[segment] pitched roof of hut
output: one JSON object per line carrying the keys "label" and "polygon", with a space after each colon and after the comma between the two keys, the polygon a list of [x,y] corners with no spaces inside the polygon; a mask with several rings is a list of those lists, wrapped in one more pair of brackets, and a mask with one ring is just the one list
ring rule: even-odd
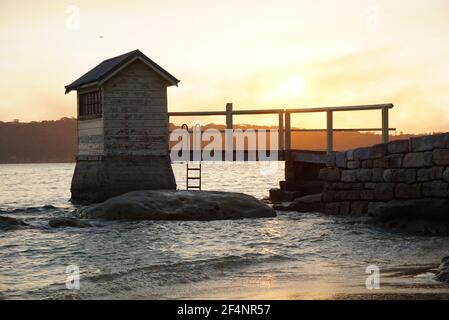
{"label": "pitched roof of hut", "polygon": [[66,94],[83,86],[98,83],[108,78],[113,73],[137,59],[141,59],[145,64],[157,73],[163,78],[168,81],[170,85],[177,85],[180,81],[173,76],[153,61],[140,51],[138,49],[115,57],[105,60],[91,70],[69,85],[65,86]]}

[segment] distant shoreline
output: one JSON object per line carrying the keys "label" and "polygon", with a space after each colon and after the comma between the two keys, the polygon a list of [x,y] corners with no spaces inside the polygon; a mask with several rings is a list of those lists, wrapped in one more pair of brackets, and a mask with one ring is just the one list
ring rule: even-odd
{"label": "distant shoreline", "polygon": [[[75,162],[75,156],[77,152],[77,120],[74,118],[63,118],[59,120],[24,123],[4,122],[0,121],[0,164],[19,164],[42,163],[70,163]],[[358,147],[368,146],[376,144],[380,142],[380,135],[372,132],[336,132],[334,135],[334,150],[346,150]],[[292,148],[296,149],[313,150],[326,150],[326,132],[302,132],[296,133],[292,136]],[[396,134],[392,134],[390,140],[407,139],[417,136],[416,134],[403,134],[399,132]],[[257,126],[245,124],[237,124],[236,128],[244,129],[253,128],[261,128],[268,129],[274,127],[266,126]],[[204,129],[212,128],[221,130],[225,128],[223,125],[210,123],[203,126]],[[173,130],[176,126],[171,122],[169,130]]]}

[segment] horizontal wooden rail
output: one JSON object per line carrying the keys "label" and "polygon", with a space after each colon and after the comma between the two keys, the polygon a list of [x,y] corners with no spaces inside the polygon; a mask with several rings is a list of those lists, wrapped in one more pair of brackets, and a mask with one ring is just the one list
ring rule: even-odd
{"label": "horizontal wooden rail", "polygon": [[[311,113],[333,111],[337,112],[342,111],[360,111],[375,110],[379,110],[383,108],[387,108],[391,109],[395,106],[391,104],[375,104],[373,105],[345,106],[333,107],[306,108],[279,109],[273,109],[253,110],[249,109],[245,110],[233,110],[231,115],[250,115],[273,114],[277,114],[281,112],[298,113]],[[183,111],[181,112],[169,112],[168,115],[171,116],[216,116],[225,115],[228,113],[225,111]]]}
{"label": "horizontal wooden rail", "polygon": [[[278,137],[278,144],[279,150],[291,150],[291,136],[292,132],[326,132],[327,146],[327,153],[333,152],[333,132],[356,131],[382,131],[382,142],[385,143],[389,141],[389,131],[395,131],[395,128],[389,128],[389,109],[393,108],[394,104],[380,104],[330,107],[308,108],[276,109],[252,110],[233,110],[233,103],[227,103],[225,111],[206,111],[184,112],[169,112],[168,117],[179,116],[226,116],[226,130],[218,130],[227,134],[231,134],[234,128],[233,121],[233,115],[253,115],[276,114],[278,115],[279,122],[277,131],[281,133]],[[370,110],[382,110],[381,118],[382,128],[351,128],[333,129],[333,113],[346,111],[367,111]],[[326,113],[327,119],[327,124],[326,129],[295,129],[291,128],[291,115],[297,113],[316,113],[321,112]],[[231,139],[227,139],[228,143],[232,143]],[[259,129],[252,129],[258,132]],[[269,131],[274,129],[265,129]]]}
{"label": "horizontal wooden rail", "polygon": [[[384,129],[380,128],[342,128],[340,129],[333,129],[334,132],[370,132],[381,131]],[[291,129],[290,132],[325,132],[328,130],[326,129]],[[391,131],[395,131],[398,129],[394,128],[390,128],[387,130]]]}
{"label": "horizontal wooden rail", "polygon": [[215,116],[226,115],[226,112],[224,111],[197,111],[195,112],[169,112],[168,114],[169,118],[171,116]]}
{"label": "horizontal wooden rail", "polygon": [[[343,128],[339,129],[333,129],[334,132],[369,132],[382,131],[382,128]],[[255,132],[259,132],[266,131],[264,132],[274,131],[279,132],[278,128],[257,129],[249,128],[237,128],[233,130],[237,130],[239,129],[244,130],[251,130]],[[328,130],[326,129],[291,129],[290,132],[325,132]],[[222,129],[208,128],[214,130],[215,130],[221,133],[225,133],[227,129]],[[394,128],[389,128],[389,131],[395,131],[398,129]],[[191,129],[188,130],[189,134],[195,132]],[[202,130],[199,132],[204,133],[207,129],[206,130]],[[175,132],[174,131],[174,130],[170,130],[169,133]],[[179,127],[175,129],[181,129],[183,128]],[[286,132],[285,128],[282,132]]]}
{"label": "horizontal wooden rail", "polygon": [[326,112],[330,111],[334,112],[351,111],[359,111],[376,110],[380,110],[386,108],[390,109],[394,107],[394,105],[392,104],[375,104],[371,105],[348,106],[329,107],[309,108],[290,109],[286,109],[285,111],[287,112],[294,113],[307,113]]}

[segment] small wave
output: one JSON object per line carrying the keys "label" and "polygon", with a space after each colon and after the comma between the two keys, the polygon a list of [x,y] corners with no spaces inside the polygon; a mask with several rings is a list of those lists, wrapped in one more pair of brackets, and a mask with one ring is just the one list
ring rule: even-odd
{"label": "small wave", "polygon": [[128,292],[135,292],[140,289],[151,290],[167,286],[200,282],[205,281],[235,273],[235,269],[239,269],[239,274],[244,274],[243,268],[259,263],[289,260],[290,259],[279,255],[271,255],[252,253],[240,255],[233,255],[222,257],[189,261],[185,261],[174,263],[169,263],[132,268],[127,270],[120,270],[113,272],[109,270],[101,270],[98,274],[83,274],[82,281],[83,290],[74,296],[62,289],[64,284],[56,282],[44,287],[26,292],[25,295],[35,297],[57,299],[88,299],[94,297],[114,296]]}
{"label": "small wave", "polygon": [[429,272],[424,272],[426,273],[421,273],[415,276],[415,278],[423,279],[428,280],[434,280],[435,278],[435,273]]}
{"label": "small wave", "polygon": [[157,277],[161,277],[161,273],[165,275],[169,274],[176,275],[191,279],[196,278],[187,276],[190,275],[198,275],[201,281],[202,280],[209,277],[204,275],[216,272],[227,272],[237,268],[241,268],[247,266],[259,263],[276,262],[291,260],[291,258],[281,255],[273,255],[249,253],[247,254],[237,255],[190,261],[186,261],[168,264],[162,264],[147,266],[105,274],[93,275],[87,278],[93,282],[111,281],[121,277],[128,276],[133,273],[141,273],[157,275]]}
{"label": "small wave", "polygon": [[0,214],[11,214],[30,213],[36,213],[52,211],[59,210],[64,210],[61,208],[59,208],[52,205],[45,205],[43,206],[37,206],[20,208],[8,209],[0,209]]}

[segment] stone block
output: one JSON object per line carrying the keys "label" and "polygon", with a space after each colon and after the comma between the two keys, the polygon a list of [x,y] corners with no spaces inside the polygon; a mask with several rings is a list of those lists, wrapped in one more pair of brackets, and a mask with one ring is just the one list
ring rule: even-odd
{"label": "stone block", "polygon": [[449,149],[435,149],[433,152],[433,160],[436,165],[449,165]]}
{"label": "stone block", "polygon": [[444,167],[432,167],[430,168],[421,168],[417,170],[417,181],[420,182],[424,182],[434,180],[438,180],[442,178],[443,174]]}
{"label": "stone block", "polygon": [[329,153],[331,154],[327,154],[325,158],[325,163],[327,167],[335,167],[336,165],[336,153]]}
{"label": "stone block", "polygon": [[383,178],[385,182],[401,182],[412,183],[416,181],[416,169],[385,169],[384,171]]}
{"label": "stone block", "polygon": [[336,192],[332,190],[324,190],[322,193],[322,198],[323,202],[330,202],[334,201],[334,197]]}
{"label": "stone block", "polygon": [[361,161],[361,168],[367,168],[365,169],[372,168],[373,168],[373,160],[365,160]]}
{"label": "stone block", "polygon": [[319,174],[318,178],[319,180],[328,181],[340,181],[341,175],[340,169],[336,168],[321,168]]}
{"label": "stone block", "polygon": [[403,157],[401,154],[392,154],[394,155],[390,155],[383,158],[385,162],[384,163],[384,168],[400,168],[402,167]]}
{"label": "stone block", "polygon": [[356,177],[357,181],[362,182],[366,182],[371,181],[372,177],[372,169],[359,169],[354,171],[356,171]]}
{"label": "stone block", "polygon": [[442,174],[442,179],[446,181],[447,182],[449,182],[449,167],[447,167]]}
{"label": "stone block", "polygon": [[339,205],[339,214],[342,215],[349,215],[351,207],[350,208],[351,203],[349,202],[340,202]]}
{"label": "stone block", "polygon": [[334,196],[334,200],[337,201],[352,201],[359,200],[360,198],[360,192],[357,190],[344,190],[340,191],[337,191]]}
{"label": "stone block", "polygon": [[371,216],[375,214],[378,208],[385,204],[385,202],[369,202],[368,205],[368,215],[372,215]]}
{"label": "stone block", "polygon": [[422,184],[422,192],[424,196],[429,197],[448,197],[448,183],[441,181],[433,181],[431,182],[426,182]]}
{"label": "stone block", "polygon": [[356,201],[351,203],[351,209],[350,213],[356,215],[366,214],[368,209],[368,202],[366,201]]}
{"label": "stone block", "polygon": [[388,153],[394,154],[399,153],[406,153],[410,152],[410,140],[395,140],[397,141],[392,141],[388,143]]}
{"label": "stone block", "polygon": [[373,166],[371,167],[376,168],[385,168],[386,166],[386,162],[385,158],[382,158],[378,159],[373,159],[372,162]]}
{"label": "stone block", "polygon": [[336,166],[339,168],[347,168],[347,153],[345,152],[338,152],[335,154],[336,160]]}
{"label": "stone block", "polygon": [[445,134],[441,134],[425,136],[411,139],[412,151],[415,152],[430,151],[437,148],[449,148],[449,134],[447,133],[443,133]]}
{"label": "stone block", "polygon": [[356,169],[360,167],[360,161],[347,161],[347,168],[350,169]]}
{"label": "stone block", "polygon": [[372,171],[372,181],[375,182],[382,182],[384,181],[383,178],[384,169],[380,168],[373,168]]}
{"label": "stone block", "polygon": [[399,199],[417,199],[421,197],[421,184],[408,184],[400,183],[402,184],[397,184],[395,190],[395,197]]}
{"label": "stone block", "polygon": [[430,167],[433,165],[432,158],[432,152],[418,152],[414,153],[409,153],[404,156],[403,166],[407,168],[413,168]]}
{"label": "stone block", "polygon": [[370,183],[365,183],[364,186],[364,188],[370,190],[374,190],[376,185],[376,183],[368,182]]}
{"label": "stone block", "polygon": [[325,211],[327,214],[336,215],[348,215],[350,212],[350,202],[330,202],[325,205]]}
{"label": "stone block", "polygon": [[338,215],[339,213],[339,203],[337,202],[328,202],[330,203],[326,203],[324,207],[324,210],[326,214],[334,215]]}
{"label": "stone block", "polygon": [[374,190],[361,190],[360,193],[360,199],[363,200],[374,200],[375,198],[374,194]]}
{"label": "stone block", "polygon": [[352,161],[354,160],[354,150],[348,150],[346,153],[346,159]]}
{"label": "stone block", "polygon": [[377,144],[373,146],[372,147],[372,153],[371,155],[373,159],[381,158],[387,155],[387,144]]}
{"label": "stone block", "polygon": [[367,147],[362,147],[364,148],[360,148],[354,149],[353,156],[353,157],[355,161],[359,161],[364,160],[371,159],[372,155],[372,153],[371,148]]}
{"label": "stone block", "polygon": [[337,190],[359,190],[363,189],[363,184],[361,183],[353,183],[335,182],[337,183],[333,183],[330,187],[330,189]]}
{"label": "stone block", "polygon": [[377,183],[375,189],[374,188],[375,199],[379,201],[389,201],[393,199],[394,197],[394,190],[395,184],[393,183]]}
{"label": "stone block", "polygon": [[344,182],[355,182],[356,180],[356,171],[354,170],[343,170],[341,176],[341,180]]}
{"label": "stone block", "polygon": [[277,188],[273,188],[269,190],[269,199],[274,202],[281,202],[283,199],[283,194],[281,189]]}

